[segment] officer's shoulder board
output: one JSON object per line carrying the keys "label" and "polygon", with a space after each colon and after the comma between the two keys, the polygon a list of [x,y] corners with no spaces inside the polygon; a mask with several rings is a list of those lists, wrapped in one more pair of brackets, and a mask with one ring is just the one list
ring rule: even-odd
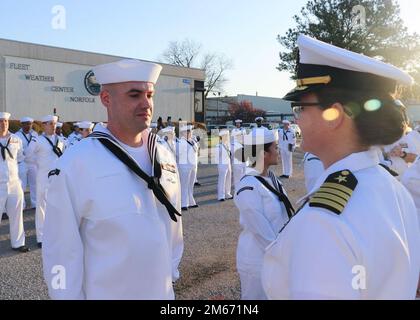
{"label": "officer's shoulder board", "polygon": [[332,212],[338,215],[342,213],[358,183],[356,177],[352,174],[350,170],[342,170],[329,175],[323,184],[318,190],[311,198],[309,202],[309,207],[314,207],[323,208]]}

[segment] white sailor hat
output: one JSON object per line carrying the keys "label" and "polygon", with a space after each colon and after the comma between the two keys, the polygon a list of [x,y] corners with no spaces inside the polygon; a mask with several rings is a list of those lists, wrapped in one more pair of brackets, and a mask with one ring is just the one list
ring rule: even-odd
{"label": "white sailor hat", "polygon": [[102,85],[105,84],[126,82],[133,81],[150,82],[155,84],[159,76],[162,69],[161,65],[154,63],[131,59],[124,59],[122,60],[97,66],[92,69],[98,83]]}
{"label": "white sailor hat", "polygon": [[10,113],[6,112],[0,112],[0,119],[9,120],[11,115]]}
{"label": "white sailor hat", "polygon": [[63,124],[62,122],[57,122],[56,127],[58,128],[62,128]]}
{"label": "white sailor hat", "polygon": [[58,117],[57,116],[49,115],[45,115],[47,116],[43,116],[41,119],[42,124],[43,123],[53,121],[53,122],[57,122],[58,121]]}
{"label": "white sailor hat", "polygon": [[152,122],[150,125],[150,128],[157,128],[157,123],[156,122]]}
{"label": "white sailor hat", "polygon": [[420,125],[416,125],[418,126],[415,126],[414,130],[419,131],[420,133]]}
{"label": "white sailor hat", "polygon": [[297,63],[297,87],[288,93],[283,99],[290,101],[299,101],[302,95],[326,87],[347,89],[351,90],[378,91],[388,93],[393,93],[398,84],[407,85],[413,84],[413,78],[406,73],[394,66],[375,59],[328,44],[304,35],[299,35],[297,41],[299,52],[299,60]]}
{"label": "white sailor hat", "polygon": [[235,123],[242,123],[243,121],[239,119],[235,120]]}
{"label": "white sailor hat", "polygon": [[160,131],[165,134],[171,133],[175,133],[175,127],[169,126],[164,128]]}
{"label": "white sailor hat", "polygon": [[256,128],[256,129],[252,131],[248,134],[244,136],[244,145],[261,145],[271,143],[275,141],[277,141],[276,135],[274,134],[272,130],[269,130],[261,128]]}
{"label": "white sailor hat", "polygon": [[195,128],[191,125],[185,125],[181,127],[180,128],[180,132],[191,131]]}
{"label": "white sailor hat", "polygon": [[265,120],[264,119],[263,117],[256,117],[255,120],[256,122],[261,121]]}
{"label": "white sailor hat", "polygon": [[225,129],[223,129],[219,132],[219,136],[221,137],[224,136],[229,135],[229,131]]}
{"label": "white sailor hat", "polygon": [[291,122],[288,120],[284,120],[283,119],[282,124],[289,124],[290,126]]}
{"label": "white sailor hat", "polygon": [[34,119],[33,119],[29,117],[22,117],[20,120],[21,123],[28,122],[34,122]]}
{"label": "white sailor hat", "polygon": [[80,123],[81,122],[74,122],[73,125],[75,127],[79,127]]}
{"label": "white sailor hat", "polygon": [[81,129],[93,129],[94,124],[92,122],[88,121],[83,121],[78,123],[78,127]]}

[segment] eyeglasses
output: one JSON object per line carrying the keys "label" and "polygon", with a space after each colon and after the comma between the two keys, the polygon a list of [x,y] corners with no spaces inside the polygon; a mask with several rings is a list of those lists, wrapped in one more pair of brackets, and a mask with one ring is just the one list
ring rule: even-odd
{"label": "eyeglasses", "polygon": [[322,106],[320,103],[316,102],[292,102],[291,105],[292,110],[295,117],[297,119],[302,111],[303,111],[305,107],[317,107]]}

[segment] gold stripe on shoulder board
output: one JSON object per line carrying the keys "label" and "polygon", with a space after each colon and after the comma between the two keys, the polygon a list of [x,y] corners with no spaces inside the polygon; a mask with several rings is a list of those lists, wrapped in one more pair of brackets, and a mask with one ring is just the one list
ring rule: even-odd
{"label": "gold stripe on shoulder board", "polygon": [[342,213],[358,183],[356,177],[348,170],[343,170],[334,173],[328,176],[324,183],[318,190],[311,198],[309,202],[309,207],[316,207],[325,209],[339,215]]}

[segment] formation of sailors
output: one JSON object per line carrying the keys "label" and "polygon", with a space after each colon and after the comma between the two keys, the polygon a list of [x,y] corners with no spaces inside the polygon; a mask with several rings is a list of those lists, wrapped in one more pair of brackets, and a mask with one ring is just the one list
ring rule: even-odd
{"label": "formation of sailors", "polygon": [[[9,121],[11,114],[3,111],[0,115],[3,133],[0,139],[2,154],[1,165],[5,168],[1,169],[2,186],[4,193],[0,206],[10,221],[10,237],[12,249],[22,252],[26,252],[30,250],[25,244],[25,237],[23,223],[23,209],[28,208],[35,208],[35,219],[37,246],[41,248],[43,239],[43,229],[45,218],[46,193],[50,171],[54,166],[55,162],[62,156],[65,150],[91,133],[93,126],[92,122],[85,121],[75,124],[76,130],[67,139],[62,133],[63,123],[58,122],[58,116],[48,115],[41,118],[42,133],[38,134],[33,128],[34,118],[24,117],[20,119],[21,128],[14,134],[9,132]],[[29,187],[30,203],[25,203],[24,193]],[[19,181],[20,185],[15,184]]]}

